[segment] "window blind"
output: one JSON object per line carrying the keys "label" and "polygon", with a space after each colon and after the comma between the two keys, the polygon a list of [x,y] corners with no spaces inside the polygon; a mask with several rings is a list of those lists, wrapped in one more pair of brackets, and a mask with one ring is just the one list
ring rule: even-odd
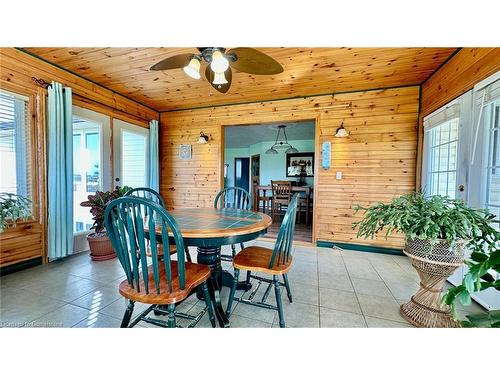
{"label": "window blind", "polygon": [[32,168],[31,153],[31,135],[29,117],[29,98],[3,90],[0,90],[0,157],[2,165],[0,176],[0,192],[12,193],[21,195],[25,197],[32,198],[32,176],[31,172]]}

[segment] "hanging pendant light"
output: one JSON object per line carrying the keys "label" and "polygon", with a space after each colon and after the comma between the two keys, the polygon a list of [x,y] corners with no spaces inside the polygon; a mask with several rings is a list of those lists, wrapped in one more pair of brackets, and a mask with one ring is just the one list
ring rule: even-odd
{"label": "hanging pendant light", "polygon": [[[278,154],[278,148],[285,148],[285,153],[289,154],[290,153],[298,153],[299,151],[291,145],[289,144],[287,140],[286,129],[286,125],[279,125],[278,127],[278,131],[277,136],[275,142],[265,153],[268,154]],[[281,130],[283,130],[284,138],[284,142],[282,141],[278,141]]]}

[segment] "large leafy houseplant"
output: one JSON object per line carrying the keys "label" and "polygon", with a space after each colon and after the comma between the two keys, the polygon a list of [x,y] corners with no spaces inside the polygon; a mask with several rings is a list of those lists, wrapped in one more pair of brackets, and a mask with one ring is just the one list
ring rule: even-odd
{"label": "large leafy houseplant", "polygon": [[[424,193],[418,192],[398,197],[388,204],[378,203],[368,208],[356,206],[355,212],[364,211],[364,218],[352,226],[358,229],[358,236],[371,237],[384,230],[386,237],[396,231],[404,234],[407,240],[421,239],[434,243],[445,240],[452,246],[456,241],[466,240],[471,254],[470,259],[464,262],[470,267],[463,279],[462,285],[449,289],[443,298],[443,302],[451,306],[456,319],[453,306],[456,299],[465,305],[471,304],[471,293],[491,288],[500,291],[500,280],[496,280],[488,271],[493,270],[500,273],[500,232],[493,227],[495,216],[484,209],[469,208],[463,201],[441,196],[425,197]],[[500,326],[500,311],[491,311],[488,313],[468,316],[468,321],[461,322],[462,326]]]}
{"label": "large leafy houseplant", "polygon": [[121,197],[132,188],[126,186],[124,187],[117,187],[112,191],[98,191],[94,194],[88,196],[88,200],[81,203],[80,205],[84,207],[90,207],[90,210],[94,223],[91,228],[94,232],[87,235],[87,239],[90,247],[90,255],[93,260],[106,260],[116,257],[110,241],[104,229],[104,213],[107,204],[113,200]]}
{"label": "large leafy houseplant", "polygon": [[22,221],[28,220],[31,216],[32,204],[31,200],[23,196],[11,193],[0,193],[0,232],[3,232],[6,228],[11,227],[15,227],[17,222]]}
{"label": "large leafy houseplant", "polygon": [[122,197],[128,191],[132,189],[126,186],[122,187],[117,187],[112,191],[98,191],[94,194],[88,196],[88,200],[80,203],[81,207],[90,207],[90,213],[92,214],[94,223],[90,229],[93,229],[97,233],[101,233],[105,230],[104,223],[104,213],[107,203],[115,199]]}
{"label": "large leafy houseplant", "polygon": [[463,201],[437,195],[428,198],[421,192],[417,192],[395,198],[391,203],[378,203],[368,208],[360,206],[355,206],[355,212],[364,211],[364,217],[361,221],[354,223],[353,228],[358,228],[357,237],[371,238],[385,229],[385,238],[394,232],[401,232],[406,238],[411,240],[416,239],[427,240],[434,243],[440,240],[445,240],[452,244],[458,240],[474,240],[474,247],[480,247],[493,241],[497,232],[491,225],[493,217],[487,210],[468,207]]}

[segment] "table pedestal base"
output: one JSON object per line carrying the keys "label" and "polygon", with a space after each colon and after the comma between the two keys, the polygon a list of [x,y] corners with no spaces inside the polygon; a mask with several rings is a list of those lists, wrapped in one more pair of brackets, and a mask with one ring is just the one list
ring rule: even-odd
{"label": "table pedestal base", "polygon": [[418,327],[437,328],[452,328],[459,327],[458,322],[452,319],[450,308],[442,302],[443,285],[447,279],[458,267],[457,265],[434,264],[415,258],[410,258],[413,266],[418,272],[420,279],[420,287],[416,294],[407,302],[401,305],[400,310],[400,314],[413,325]]}

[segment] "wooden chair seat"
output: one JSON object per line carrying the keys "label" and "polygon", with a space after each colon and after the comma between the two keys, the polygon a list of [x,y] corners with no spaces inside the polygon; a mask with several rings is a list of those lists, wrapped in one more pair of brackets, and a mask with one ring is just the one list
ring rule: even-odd
{"label": "wooden chair seat", "polygon": [[148,280],[149,294],[147,294],[141,272],[139,278],[139,284],[141,292],[130,286],[127,279],[120,283],[119,287],[119,291],[121,295],[130,300],[136,301],[147,304],[153,304],[164,305],[173,304],[183,300],[188,296],[193,289],[208,279],[210,275],[210,270],[208,266],[200,264],[185,262],[185,289],[180,289],[179,285],[177,261],[171,261],[172,281],[172,293],[168,293],[168,288],[165,267],[163,262],[158,265],[160,278],[160,287],[161,293],[157,295],[155,284],[152,265],[148,267]]}
{"label": "wooden chair seat", "polygon": [[286,274],[289,270],[292,264],[292,257],[290,254],[288,261],[284,263],[277,264],[277,261],[271,270],[269,266],[271,258],[273,254],[273,250],[257,246],[252,246],[244,249],[236,255],[233,261],[233,267],[242,270],[261,272],[274,275],[279,275]]}

